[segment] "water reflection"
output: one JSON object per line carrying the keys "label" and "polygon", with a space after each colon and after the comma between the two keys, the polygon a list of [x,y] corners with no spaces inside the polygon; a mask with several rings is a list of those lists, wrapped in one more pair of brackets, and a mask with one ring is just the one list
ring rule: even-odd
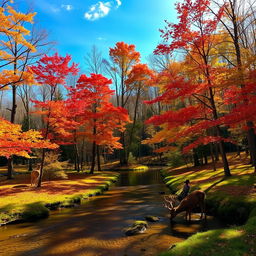
{"label": "water reflection", "polygon": [[119,187],[120,186],[131,186],[142,185],[157,184],[162,183],[162,181],[159,168],[156,168],[152,169],[152,168],[148,170],[129,171],[125,171],[121,172],[121,174],[119,182],[117,183]]}

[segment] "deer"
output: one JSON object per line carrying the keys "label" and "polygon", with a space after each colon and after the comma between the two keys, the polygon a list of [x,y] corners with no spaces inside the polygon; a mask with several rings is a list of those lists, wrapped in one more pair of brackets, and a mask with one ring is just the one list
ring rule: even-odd
{"label": "deer", "polygon": [[170,220],[171,220],[176,217],[176,215],[186,210],[186,214],[185,218],[187,222],[189,216],[189,221],[191,221],[191,214],[193,209],[199,206],[201,210],[201,214],[200,219],[203,219],[203,213],[206,220],[205,207],[205,192],[198,190],[191,192],[187,197],[186,197],[182,200],[178,206],[174,207],[175,200],[175,196],[172,195],[168,196],[164,196],[164,207],[165,207],[170,210]]}
{"label": "deer", "polygon": [[31,176],[31,186],[34,186],[32,185],[36,186],[38,182],[40,171],[40,167],[37,168],[33,170],[32,169]]}

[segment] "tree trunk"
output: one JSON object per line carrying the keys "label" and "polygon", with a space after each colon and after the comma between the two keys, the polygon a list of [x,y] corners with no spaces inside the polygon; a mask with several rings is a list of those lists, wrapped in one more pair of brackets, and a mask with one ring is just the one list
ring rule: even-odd
{"label": "tree trunk", "polygon": [[193,150],[193,157],[194,167],[199,166],[200,166],[200,164],[199,160],[198,155],[194,149]]}
{"label": "tree trunk", "polygon": [[208,159],[206,154],[204,154],[204,164],[207,165],[208,163]]}
{"label": "tree trunk", "polygon": [[8,168],[7,175],[7,179],[12,179],[13,177],[13,159],[11,155],[8,159]]}
{"label": "tree trunk", "polygon": [[[239,41],[239,31],[238,18],[235,12],[235,10],[233,7],[232,12],[232,20],[234,28],[234,33],[233,40],[235,48],[236,53],[237,65],[237,69],[240,75],[240,79],[241,83],[240,87],[242,88],[245,86],[244,83],[243,65],[242,61],[241,52]],[[254,173],[256,173],[256,142],[255,138],[254,125],[252,121],[248,120],[246,123],[249,129],[248,129],[247,133],[248,145],[251,157],[251,161],[253,166],[254,166]],[[248,101],[246,98],[244,101],[246,104]]]}
{"label": "tree trunk", "polygon": [[123,166],[127,165],[128,164],[127,153],[125,142],[125,133],[123,132],[121,132],[120,141],[123,147],[124,148],[120,150],[120,165]]}
{"label": "tree trunk", "polygon": [[[225,176],[231,176],[231,175],[228,162],[227,160],[226,153],[224,147],[224,142],[222,141],[219,142],[219,147],[222,159],[224,171]],[[214,96],[211,86],[209,86],[210,101],[211,103],[213,115],[213,119],[215,120],[219,119],[218,118],[217,110],[215,105]],[[221,131],[219,126],[214,127],[216,128],[217,136],[220,137],[221,137]],[[209,77],[209,73],[208,75],[208,84],[211,85],[211,84]]]}
{"label": "tree trunk", "polygon": [[94,141],[92,145],[92,159],[90,173],[91,174],[95,173],[94,172],[95,165],[96,151],[96,142]]}
{"label": "tree trunk", "polygon": [[218,162],[219,160],[219,149],[217,144],[215,142],[214,146],[214,150],[215,162]]}
{"label": "tree trunk", "polygon": [[249,128],[248,132],[247,133],[248,145],[250,150],[251,162],[251,163],[254,168],[254,173],[256,173],[256,150],[255,139],[255,135],[253,125],[253,123],[249,121],[248,120],[247,125]]}
{"label": "tree trunk", "polygon": [[100,155],[100,147],[101,146],[97,145],[97,159],[98,171],[102,171],[101,168]]}
{"label": "tree trunk", "polygon": [[241,157],[241,152],[240,147],[241,146],[237,145],[236,144],[237,156],[239,156],[240,159]]}
{"label": "tree trunk", "polygon": [[74,164],[74,168],[76,172],[77,170],[77,159],[75,154]]}
{"label": "tree trunk", "polygon": [[77,172],[80,172],[80,159],[78,147],[76,142],[75,145],[75,154],[76,158],[75,156],[77,164],[77,170],[76,168]]}
{"label": "tree trunk", "polygon": [[[11,117],[10,122],[13,123],[15,122],[15,118],[17,106],[16,101],[16,86],[14,85],[12,85],[12,100]],[[8,164],[7,179],[12,179],[13,177],[13,158],[12,156],[8,158]]]}
{"label": "tree trunk", "polygon": [[214,173],[216,170],[216,163],[214,153],[214,149],[213,151],[214,148],[213,143],[210,143],[210,149],[212,162]]}
{"label": "tree trunk", "polygon": [[47,150],[43,149],[42,154],[41,164],[40,166],[39,177],[37,187],[41,187],[43,174],[44,163],[45,159],[45,154],[46,152],[45,151]]}
{"label": "tree trunk", "polygon": [[33,170],[32,159],[28,159],[28,171],[31,172]]}
{"label": "tree trunk", "polygon": [[[134,131],[136,123],[137,117],[137,112],[140,95],[140,91],[141,89],[139,86],[137,93],[135,105],[134,112],[133,122],[132,127],[130,133],[129,144],[127,152],[129,157],[129,154],[131,150],[131,146],[134,135]],[[130,160],[128,159],[127,159],[128,161],[127,162]]]}
{"label": "tree trunk", "polygon": [[83,139],[81,150],[81,171],[83,171],[84,160],[85,148],[85,139]]}

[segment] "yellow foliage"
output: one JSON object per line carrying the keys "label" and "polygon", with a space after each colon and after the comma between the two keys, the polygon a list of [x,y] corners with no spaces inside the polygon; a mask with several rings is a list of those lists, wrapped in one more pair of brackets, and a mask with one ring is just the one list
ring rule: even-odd
{"label": "yellow foliage", "polygon": [[46,140],[44,140],[42,135],[39,131],[31,130],[26,132],[22,132],[21,125],[11,123],[1,118],[0,119],[0,156],[10,157],[12,155],[16,155],[28,158],[30,158],[29,154],[32,148],[45,148],[55,149],[59,146]]}
{"label": "yellow foliage", "polygon": [[29,13],[25,14],[17,11],[9,4],[13,2],[11,0],[8,5],[7,3],[2,7],[0,7],[0,34],[1,38],[0,45],[1,50],[0,53],[0,58],[2,61],[2,67],[4,66],[9,68],[11,66],[11,70],[1,70],[0,75],[0,88],[6,87],[11,84],[18,85],[22,83],[31,84],[33,83],[33,77],[30,72],[26,71],[13,70],[13,66],[14,62],[18,63],[20,61],[24,60],[24,54],[15,54],[13,50],[15,44],[16,46],[24,52],[35,52],[36,50],[35,46],[26,39],[25,37],[30,35],[30,30],[25,27],[27,23],[33,24],[33,19],[36,13]]}

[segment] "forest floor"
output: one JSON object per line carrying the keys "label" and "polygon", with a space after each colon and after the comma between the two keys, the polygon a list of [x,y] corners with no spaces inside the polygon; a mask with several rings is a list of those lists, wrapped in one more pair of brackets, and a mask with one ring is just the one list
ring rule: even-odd
{"label": "forest floor", "polygon": [[80,173],[69,171],[67,174],[69,179],[56,179],[49,181],[44,181],[41,188],[30,187],[30,173],[15,175],[15,179],[9,180],[4,179],[0,181],[0,225],[19,220],[31,220],[49,216],[49,209],[55,209],[61,207],[71,207],[81,202],[81,200],[97,194],[101,194],[112,182],[116,181],[118,177],[118,173],[109,172],[105,171],[91,175],[87,173]]}
{"label": "forest floor", "polygon": [[177,244],[170,250],[161,254],[163,256],[223,256],[256,256],[256,175],[253,168],[248,163],[248,157],[243,153],[240,157],[229,153],[228,157],[232,177],[224,177],[223,169],[221,166],[221,161],[218,162],[216,171],[214,172],[211,164],[198,167],[191,167],[183,166],[175,169],[169,168],[165,169],[162,173],[166,184],[168,185],[172,192],[178,192],[186,178],[190,180],[191,190],[199,189],[206,192],[206,205],[207,211],[217,216],[226,223],[234,224],[225,229],[212,230],[205,232],[195,234],[183,242]]}

